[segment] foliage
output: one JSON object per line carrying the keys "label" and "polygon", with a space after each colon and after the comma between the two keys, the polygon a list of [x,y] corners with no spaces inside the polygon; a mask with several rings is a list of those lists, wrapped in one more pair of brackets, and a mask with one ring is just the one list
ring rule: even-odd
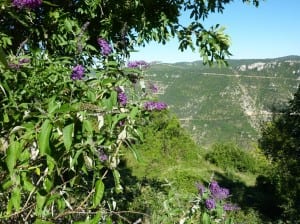
{"label": "foliage", "polygon": [[188,208],[190,196],[189,194],[185,194],[179,189],[175,187],[169,182],[164,181],[158,182],[150,179],[149,183],[142,186],[142,194],[135,198],[133,202],[130,207],[131,209],[136,210],[143,211],[144,215],[139,217],[142,221],[142,223],[178,223],[180,219],[183,215],[183,211],[187,210]]}
{"label": "foliage", "polygon": [[[118,209],[112,195],[122,193],[121,179],[118,166],[122,151],[121,146],[129,147],[132,142],[140,138],[136,121],[143,111],[143,103],[133,90],[140,87],[131,81],[134,76],[136,81],[140,79],[141,73],[138,69],[124,68],[115,53],[111,52],[110,44],[103,39],[96,48],[88,43],[88,34],[90,27],[88,23],[79,25],[81,17],[71,17],[69,5],[59,7],[55,3],[43,2],[41,6],[35,9],[27,8],[18,8],[1,1],[1,32],[7,32],[2,36],[0,73],[1,101],[0,117],[1,135],[1,196],[2,206],[0,210],[0,218],[6,222],[19,223],[50,223],[83,221],[93,223],[108,220],[112,217],[113,211]],[[20,32],[16,36],[16,29]],[[78,6],[78,10],[84,9]],[[57,25],[57,29],[52,29]]]}
{"label": "foliage", "polygon": [[[125,67],[124,58],[133,48],[134,44],[144,44],[152,40],[164,43],[171,37],[178,36],[180,49],[197,46],[205,63],[224,63],[225,57],[229,55],[229,41],[219,24],[206,30],[199,20],[207,17],[209,13],[223,10],[230,0],[191,1],[145,0],[137,1],[125,0],[117,1],[101,0],[69,1],[17,0],[0,0],[0,99],[2,107],[0,109],[0,153],[1,161],[0,166],[1,198],[0,219],[7,223],[97,223],[130,222],[121,214],[122,204],[117,204],[117,199],[123,200],[121,194],[124,190],[124,179],[120,173],[120,162],[125,150],[130,150],[136,154],[132,144],[137,142],[143,137],[138,128],[145,124],[150,110],[155,113],[166,108],[166,104],[153,102],[142,81],[143,73],[141,67],[129,68]],[[178,20],[180,10],[188,11],[191,15],[191,23],[187,26],[182,26]],[[243,0],[243,2],[252,2],[257,5],[258,1]],[[177,131],[172,127],[167,127],[167,131]]]}
{"label": "foliage", "polygon": [[283,210],[284,219],[288,219],[293,222],[299,220],[299,216],[300,206],[299,202],[300,188],[299,176],[300,176],[299,170],[300,166],[299,162],[300,148],[300,115],[299,117],[300,109],[300,87],[294,95],[294,98],[290,101],[288,106],[284,110],[274,113],[272,122],[266,123],[262,128],[262,136],[259,141],[261,149],[272,161],[276,168],[270,179],[276,189],[276,194],[275,196],[279,198],[279,204]]}
{"label": "foliage", "polygon": [[235,211],[241,209],[234,204],[226,202],[229,196],[229,189],[220,187],[216,181],[212,180],[209,184],[209,187],[207,188],[203,185],[198,183],[197,185],[198,191],[198,195],[192,203],[193,204],[189,212],[185,218],[181,219],[181,223],[193,223],[193,220],[199,220],[201,224],[208,224],[221,223],[230,224],[234,223],[233,217],[229,212]]}
{"label": "foliage", "polygon": [[166,110],[159,113],[151,113],[149,117],[149,123],[140,130],[143,134],[143,142],[135,145],[136,151],[140,160],[136,161],[133,156],[129,153],[126,154],[128,164],[133,170],[133,174],[141,178],[145,177],[150,178],[156,178],[162,181],[168,180],[170,182],[182,192],[193,192],[194,190],[190,183],[195,182],[201,178],[205,178],[202,174],[199,169],[210,169],[209,165],[203,167],[200,163],[205,162],[201,155],[201,149],[193,141],[184,129],[180,125],[179,121],[173,114]]}
{"label": "foliage", "polygon": [[[140,144],[136,145],[136,151],[139,156],[138,162],[131,153],[126,153],[127,166],[132,169],[132,174],[144,184],[140,187],[141,195],[137,195],[131,203],[130,207],[134,210],[141,208],[146,215],[142,215],[136,216],[136,220],[140,218],[146,223],[177,223],[187,215],[191,204],[197,198],[195,195],[196,190],[195,185],[199,180],[203,183],[208,183],[214,173],[216,178],[223,186],[229,186],[232,192],[231,201],[241,205],[241,209],[233,213],[232,216],[237,223],[247,223],[245,220],[249,221],[248,223],[263,223],[259,216],[265,213],[265,209],[270,207],[272,196],[261,180],[256,187],[255,179],[259,175],[265,175],[266,167],[263,173],[252,174],[248,172],[244,173],[237,172],[233,169],[227,170],[222,169],[208,162],[205,158],[206,150],[194,144],[194,143],[184,129],[179,125],[179,121],[173,114],[168,111],[164,111],[161,113],[151,113],[148,125],[140,129],[144,135],[144,141]],[[258,152],[253,152],[254,164],[266,164],[265,157]],[[199,218],[195,215],[192,219],[194,223],[199,223]]]}
{"label": "foliage", "polygon": [[[34,52],[25,56],[31,60],[18,69],[1,69],[2,76],[1,81],[5,95],[2,101],[1,116],[1,140],[4,144],[1,148],[1,160],[5,161],[2,166],[1,190],[5,192],[3,200],[2,218],[10,220],[16,219],[33,222],[40,220],[56,222],[70,220],[74,221],[94,218],[93,220],[105,219],[110,211],[105,209],[112,201],[107,197],[103,199],[111,191],[121,192],[120,175],[117,168],[121,154],[121,145],[127,145],[139,135],[136,129],[135,119],[140,113],[142,106],[132,97],[125,106],[119,101],[117,87],[127,88],[133,85],[128,79],[126,70],[120,71],[117,64],[109,61],[102,60],[103,69],[95,69],[85,66],[86,70],[83,80],[71,80],[73,59],[65,57],[45,57],[45,52]],[[108,186],[107,181],[114,182],[114,185]]]}
{"label": "foliage", "polygon": [[[2,0],[0,3],[0,12],[1,16],[0,25],[2,47],[6,48],[6,45],[11,45],[10,48],[15,55],[25,43],[32,48],[40,47],[41,46],[52,54],[70,56],[80,52],[83,47],[87,47],[94,51],[96,47],[96,40],[99,36],[104,37],[114,43],[114,47],[120,52],[127,54],[134,44],[142,45],[153,40],[159,42],[165,43],[172,37],[177,37],[180,43],[179,47],[182,51],[188,47],[193,49],[198,46],[200,54],[206,63],[211,63],[215,60],[220,63],[224,63],[225,57],[229,55],[229,40],[228,36],[224,34],[224,28],[217,25],[207,29],[199,21],[206,18],[211,13],[216,11],[223,12],[225,5],[233,0],[188,1],[178,0],[174,1],[160,0],[153,1],[143,0],[139,1],[127,0],[115,1],[103,0],[75,1],[71,0],[67,1],[45,1],[40,5],[29,10],[25,7],[16,7],[8,1]],[[190,24],[186,25],[182,25],[178,18],[182,10],[190,14]],[[253,2],[254,5],[258,6],[259,0],[243,0],[243,2]]]}
{"label": "foliage", "polygon": [[210,149],[205,158],[209,161],[226,170],[228,169],[232,169],[236,171],[242,172],[263,173],[268,165],[267,161],[259,151],[249,150],[247,151],[243,149],[232,143],[227,143],[223,144],[221,143],[217,143],[213,145],[211,151]]}

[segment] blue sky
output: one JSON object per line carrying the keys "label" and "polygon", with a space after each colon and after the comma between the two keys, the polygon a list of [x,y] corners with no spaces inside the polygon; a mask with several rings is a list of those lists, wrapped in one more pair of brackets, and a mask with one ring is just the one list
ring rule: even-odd
{"label": "blue sky", "polygon": [[[300,55],[300,0],[268,0],[262,1],[258,9],[252,5],[243,4],[241,0],[236,0],[232,3],[227,5],[223,14],[211,14],[204,22],[207,28],[218,23],[226,28],[225,32],[231,37],[231,46],[230,50],[233,55],[230,59],[261,58],[272,58],[290,55]],[[137,48],[138,52],[131,54],[130,60],[144,60],[148,62],[155,61],[169,62],[190,61],[201,60],[197,51],[193,52],[189,50],[184,52],[179,51],[177,39],[172,39],[166,45],[162,45],[152,42],[143,48]],[[181,20],[185,23],[189,17],[182,15]]]}

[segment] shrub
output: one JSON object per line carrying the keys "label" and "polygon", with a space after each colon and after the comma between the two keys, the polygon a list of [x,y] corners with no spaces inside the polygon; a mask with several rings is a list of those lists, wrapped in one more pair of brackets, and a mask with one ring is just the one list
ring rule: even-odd
{"label": "shrub", "polygon": [[252,151],[247,151],[242,149],[236,145],[232,143],[228,143],[222,144],[218,143],[213,145],[211,150],[206,154],[206,159],[220,167],[224,169],[232,169],[236,171],[242,172],[246,172],[257,173],[262,172],[267,165],[267,161],[264,157],[258,150]]}

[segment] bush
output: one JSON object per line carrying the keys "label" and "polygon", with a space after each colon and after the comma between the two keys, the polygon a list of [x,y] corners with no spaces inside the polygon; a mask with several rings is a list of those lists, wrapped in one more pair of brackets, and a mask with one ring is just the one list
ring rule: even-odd
{"label": "bush", "polygon": [[211,150],[206,154],[206,159],[220,167],[226,170],[228,169],[232,169],[239,172],[245,172],[258,173],[262,172],[267,165],[267,161],[258,149],[250,151],[247,151],[242,149],[236,145],[232,143],[227,143],[223,144],[219,143],[213,145]]}

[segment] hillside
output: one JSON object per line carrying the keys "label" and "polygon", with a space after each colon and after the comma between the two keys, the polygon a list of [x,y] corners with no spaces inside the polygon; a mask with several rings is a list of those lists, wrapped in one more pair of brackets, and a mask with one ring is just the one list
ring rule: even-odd
{"label": "hillside", "polygon": [[229,60],[229,66],[225,68],[213,67],[204,66],[201,61],[191,62],[183,62],[171,64],[163,63],[156,63],[151,66],[147,72],[147,80],[152,83],[158,85],[158,98],[168,103],[170,110],[176,113],[182,124],[191,134],[195,140],[203,146],[207,146],[214,142],[233,141],[246,147],[257,140],[259,133],[259,129],[261,122],[269,119],[273,108],[284,104],[290,99],[300,83],[300,56],[288,56],[283,58],[267,59]]}

